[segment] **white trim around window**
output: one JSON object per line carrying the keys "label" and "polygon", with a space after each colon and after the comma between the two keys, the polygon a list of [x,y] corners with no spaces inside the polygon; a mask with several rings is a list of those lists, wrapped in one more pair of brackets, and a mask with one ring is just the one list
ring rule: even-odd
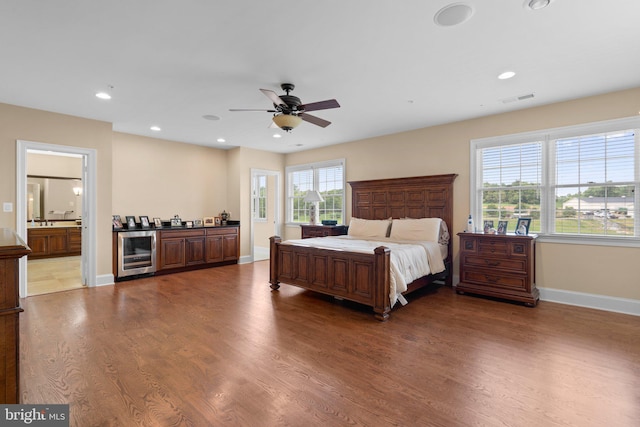
{"label": "white trim around window", "polygon": [[[483,149],[530,143],[539,143],[541,147],[540,183],[538,187],[540,192],[540,225],[539,240],[544,242],[629,247],[640,247],[640,167],[640,117],[625,118],[516,134],[470,140],[470,212],[477,224],[482,223],[483,209],[483,168],[481,154]],[[556,208],[556,190],[561,186],[556,184],[557,168],[555,150],[557,140],[626,130],[635,129],[635,149],[633,157],[633,177],[622,184],[636,187],[631,197],[634,208],[632,224],[635,235],[620,237],[609,235],[565,234],[554,231],[557,219]]]}

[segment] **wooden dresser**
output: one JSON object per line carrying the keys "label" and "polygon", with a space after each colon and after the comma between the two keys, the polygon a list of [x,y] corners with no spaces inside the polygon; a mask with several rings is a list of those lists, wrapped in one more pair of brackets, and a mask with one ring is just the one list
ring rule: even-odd
{"label": "wooden dresser", "polygon": [[23,256],[28,255],[31,251],[27,245],[11,230],[0,228],[0,353],[0,403],[14,404],[19,403],[19,313],[23,311],[20,306],[18,285],[19,259]]}
{"label": "wooden dresser", "polygon": [[458,233],[460,240],[460,282],[455,290],[460,294],[466,293],[483,295],[522,302],[528,306],[535,307],[539,299],[539,292],[535,284],[535,244],[536,236],[502,235],[475,233]]}
{"label": "wooden dresser", "polygon": [[321,225],[301,225],[301,238],[303,239],[307,238],[320,237],[332,236],[345,235],[347,234],[348,227],[344,225],[327,226]]}

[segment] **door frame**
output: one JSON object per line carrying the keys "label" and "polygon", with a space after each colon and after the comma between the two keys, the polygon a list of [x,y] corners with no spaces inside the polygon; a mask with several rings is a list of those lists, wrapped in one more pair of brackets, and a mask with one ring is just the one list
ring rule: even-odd
{"label": "door frame", "polygon": [[[26,199],[27,189],[27,150],[38,150],[80,155],[83,156],[83,201],[82,224],[82,270],[83,282],[90,287],[96,286],[97,274],[97,243],[96,239],[97,221],[97,150],[93,149],[21,140],[17,140],[16,161],[16,231],[27,243],[27,203]],[[19,293],[21,298],[25,298],[27,294],[27,257],[22,257],[19,261]]]}
{"label": "door frame", "polygon": [[[250,214],[251,222],[251,235],[250,239],[251,247],[251,261],[253,262],[255,258],[254,249],[254,218],[253,220],[254,203],[255,199],[253,198],[255,181],[256,176],[261,175],[274,176],[275,178],[274,200],[267,199],[267,204],[272,203],[274,208],[274,235],[280,235],[281,223],[280,219],[281,201],[281,171],[268,170],[251,168],[251,190],[250,194],[251,200],[250,206],[251,210]],[[270,194],[268,190],[266,194]]]}

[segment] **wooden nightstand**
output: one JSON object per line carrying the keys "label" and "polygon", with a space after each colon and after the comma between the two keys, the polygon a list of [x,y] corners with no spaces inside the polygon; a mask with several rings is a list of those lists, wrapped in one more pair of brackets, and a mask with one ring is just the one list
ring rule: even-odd
{"label": "wooden nightstand", "polygon": [[455,290],[460,294],[466,293],[483,295],[523,302],[528,306],[535,307],[539,299],[539,292],[535,284],[535,242],[536,236],[504,235],[498,235],[475,233],[458,233],[460,240],[460,281]]}
{"label": "wooden nightstand", "polygon": [[321,225],[301,225],[301,239],[316,237],[336,236],[341,235],[346,235],[348,227],[344,225],[327,226]]}

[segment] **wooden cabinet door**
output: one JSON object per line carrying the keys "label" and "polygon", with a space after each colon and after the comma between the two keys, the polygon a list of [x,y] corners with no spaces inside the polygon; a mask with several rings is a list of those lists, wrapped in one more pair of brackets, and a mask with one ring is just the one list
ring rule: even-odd
{"label": "wooden cabinet door", "polygon": [[238,259],[238,236],[234,234],[232,235],[224,235],[223,242],[223,260],[225,261],[230,260],[234,260]]}
{"label": "wooden cabinet door", "polygon": [[45,235],[41,235],[34,233],[28,232],[28,245],[32,251],[30,255],[29,253],[29,258],[35,258],[40,256],[44,256],[48,255],[49,251],[48,246],[49,237]]}
{"label": "wooden cabinet door", "polygon": [[58,230],[50,230],[49,241],[49,254],[63,254],[67,253],[68,249],[67,238],[67,229],[60,229]]}
{"label": "wooden cabinet door", "polygon": [[164,238],[161,240],[160,255],[160,262],[159,269],[165,269],[185,267],[185,238]]}
{"label": "wooden cabinet door", "polygon": [[205,262],[205,237],[192,237],[185,239],[186,257],[186,265],[190,265],[201,264]]}
{"label": "wooden cabinet door", "polygon": [[224,260],[223,243],[223,235],[208,235],[206,241],[206,262],[209,263],[221,262]]}

